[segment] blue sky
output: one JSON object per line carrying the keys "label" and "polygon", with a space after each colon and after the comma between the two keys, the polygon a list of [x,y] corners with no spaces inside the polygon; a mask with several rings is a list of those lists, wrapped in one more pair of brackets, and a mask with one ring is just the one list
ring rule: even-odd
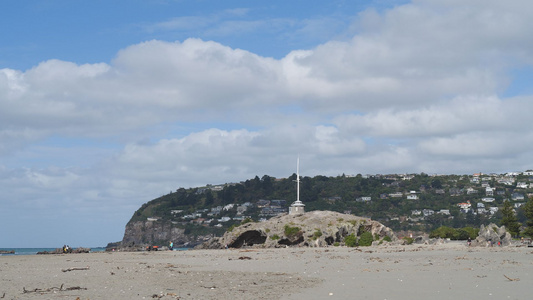
{"label": "blue sky", "polygon": [[261,55],[281,58],[294,49],[308,49],[338,36],[342,37],[356,13],[370,6],[378,9],[399,3],[401,1],[321,1],[314,4],[308,1],[174,1],[79,1],[17,1],[7,0],[2,3],[0,26],[11,29],[2,34],[3,45],[0,49],[2,67],[7,67],[25,70],[34,66],[40,62],[53,58],[80,63],[110,62],[118,51],[126,46],[153,39],[170,41],[183,40],[192,37],[216,41],[234,48],[241,48]]}
{"label": "blue sky", "polygon": [[400,173],[461,174],[533,170],[533,131],[529,123],[533,107],[530,83],[533,76],[533,5],[527,1],[474,0],[470,1],[418,0],[410,1],[4,1],[0,3],[0,111],[0,247],[101,246],[121,239],[126,222],[141,204],[178,188],[239,181],[263,175],[286,177],[294,173],[296,156],[300,153],[301,175]]}

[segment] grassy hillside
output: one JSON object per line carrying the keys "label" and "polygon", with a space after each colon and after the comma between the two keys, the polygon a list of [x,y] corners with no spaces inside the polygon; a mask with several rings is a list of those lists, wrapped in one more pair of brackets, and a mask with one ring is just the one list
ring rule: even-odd
{"label": "grassy hillside", "polygon": [[[318,176],[301,178],[300,189],[300,199],[306,204],[305,211],[320,210],[328,210],[368,217],[381,222],[395,230],[418,230],[428,232],[443,225],[456,228],[498,222],[501,217],[501,212],[490,211],[491,207],[502,207],[504,199],[508,199],[515,203],[524,203],[533,190],[528,188],[518,188],[519,183],[526,183],[529,188],[530,177],[520,175],[508,176],[495,174],[478,176],[456,175],[429,176],[425,174],[411,174],[413,175],[340,176],[334,177]],[[149,218],[173,222],[176,226],[185,228],[190,232],[208,232],[219,233],[247,218],[257,221],[287,210],[289,205],[296,199],[296,173],[288,178],[278,179],[266,175],[242,182],[188,189],[182,188],[144,204],[135,213],[129,222],[145,220]],[[471,209],[462,211],[458,205],[470,201]],[[494,195],[487,195],[486,186],[494,188]],[[517,208],[519,221],[524,219],[522,211]],[[482,203],[484,210],[478,210],[478,203]],[[517,194],[523,195],[525,199],[521,201]]]}

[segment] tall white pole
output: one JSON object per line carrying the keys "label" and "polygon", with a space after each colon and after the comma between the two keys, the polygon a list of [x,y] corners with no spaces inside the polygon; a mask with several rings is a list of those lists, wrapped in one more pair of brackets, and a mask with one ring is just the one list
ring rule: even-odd
{"label": "tall white pole", "polygon": [[298,155],[297,162],[297,181],[296,179],[297,183],[297,202],[301,201],[299,199],[299,185],[300,181],[299,174],[299,157]]}

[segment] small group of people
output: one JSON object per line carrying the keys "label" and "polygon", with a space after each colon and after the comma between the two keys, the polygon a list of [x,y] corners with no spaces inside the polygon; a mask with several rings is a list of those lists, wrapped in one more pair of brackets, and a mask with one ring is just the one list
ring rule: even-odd
{"label": "small group of people", "polygon": [[62,248],[63,253],[72,253],[72,248],[68,245],[64,245]]}

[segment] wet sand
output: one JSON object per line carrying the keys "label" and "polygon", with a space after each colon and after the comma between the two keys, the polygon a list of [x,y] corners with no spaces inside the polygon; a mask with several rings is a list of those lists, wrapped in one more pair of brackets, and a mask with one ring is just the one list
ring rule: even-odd
{"label": "wet sand", "polygon": [[312,248],[202,250],[145,252],[124,252],[54,255],[0,256],[0,298],[5,299],[233,299],[460,299],[526,299],[531,297],[533,278],[533,248],[522,247],[488,248],[468,248],[462,242],[438,245],[420,245],[347,248],[342,247]]}

